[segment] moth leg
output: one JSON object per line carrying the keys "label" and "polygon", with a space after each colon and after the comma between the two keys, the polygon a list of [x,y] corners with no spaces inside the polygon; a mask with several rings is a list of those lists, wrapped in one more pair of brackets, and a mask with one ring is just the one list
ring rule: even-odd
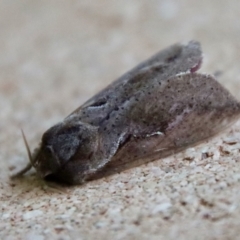
{"label": "moth leg", "polygon": [[32,164],[29,162],[23,169],[14,174],[10,176],[10,179],[14,179],[20,177],[30,170],[32,168]]}

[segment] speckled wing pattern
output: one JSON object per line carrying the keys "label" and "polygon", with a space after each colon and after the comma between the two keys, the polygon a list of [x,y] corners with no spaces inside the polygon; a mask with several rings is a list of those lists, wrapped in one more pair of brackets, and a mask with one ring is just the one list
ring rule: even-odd
{"label": "speckled wing pattern", "polygon": [[95,126],[99,126],[99,133],[101,137],[101,150],[103,159],[97,159],[91,163],[94,169],[100,162],[103,163],[102,167],[97,169],[91,177],[89,174],[88,178],[95,178],[104,175],[108,175],[115,171],[119,171],[172,154],[206,139],[213,136],[233,122],[239,116],[240,104],[217,82],[213,76],[195,73],[201,66],[202,56],[199,42],[192,41],[185,45],[176,44],[160,52],[122,76],[88,101],[73,113],[81,116],[79,120]]}

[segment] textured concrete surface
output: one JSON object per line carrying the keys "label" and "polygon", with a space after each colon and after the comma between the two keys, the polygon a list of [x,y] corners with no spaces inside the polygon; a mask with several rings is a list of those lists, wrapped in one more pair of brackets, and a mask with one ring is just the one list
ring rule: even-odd
{"label": "textured concrete surface", "polygon": [[221,71],[219,81],[225,86],[239,99],[240,81],[240,27],[239,23],[240,7],[240,0],[204,0],[200,1],[184,0],[124,0],[120,1],[102,0],[98,1],[28,0],[17,1],[1,0],[0,5],[0,144],[0,200],[1,204],[0,217],[0,239],[194,239],[238,239],[240,232],[239,226],[240,222],[240,121],[222,134],[211,140],[177,155],[126,171],[120,174],[88,183],[82,186],[52,188],[36,177],[33,171],[23,178],[16,181],[9,181],[10,173],[19,169],[27,163],[27,156],[19,129],[24,129],[32,149],[37,146],[42,133],[48,128],[65,117],[87,99],[107,84],[142,60],[172,43],[194,39],[201,41],[205,57],[202,72],[212,73]]}

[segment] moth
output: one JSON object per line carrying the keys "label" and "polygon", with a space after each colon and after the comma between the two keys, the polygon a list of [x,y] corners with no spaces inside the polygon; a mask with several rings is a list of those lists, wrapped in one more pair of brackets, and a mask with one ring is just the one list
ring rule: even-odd
{"label": "moth", "polygon": [[27,148],[30,161],[27,167],[14,176],[20,176],[33,167],[41,178],[69,184],[80,184],[88,180],[95,179],[125,170],[155,160],[168,156],[210,138],[233,123],[240,115],[240,103],[211,75],[196,73],[202,62],[202,54],[199,42],[191,41],[186,44],[176,44],[164,49],[126,73],[86,102],[63,120],[49,129],[43,135],[39,147],[31,154],[24,135],[25,144]]}

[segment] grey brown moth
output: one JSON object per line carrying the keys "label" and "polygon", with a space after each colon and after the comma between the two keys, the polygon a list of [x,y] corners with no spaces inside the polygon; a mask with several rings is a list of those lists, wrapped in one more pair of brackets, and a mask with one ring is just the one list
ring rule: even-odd
{"label": "grey brown moth", "polygon": [[195,41],[190,41],[187,45],[175,44],[158,53],[149,59],[141,63],[115,81],[82,105],[68,116],[61,122],[52,127],[43,134],[39,148],[32,154],[27,146],[30,162],[28,166],[16,175],[21,175],[33,166],[42,178],[70,184],[80,184],[87,180],[94,179],[117,172],[173,154],[198,143],[215,135],[235,121],[240,115],[240,103],[210,75],[195,73],[201,66],[202,56],[200,44]]}

